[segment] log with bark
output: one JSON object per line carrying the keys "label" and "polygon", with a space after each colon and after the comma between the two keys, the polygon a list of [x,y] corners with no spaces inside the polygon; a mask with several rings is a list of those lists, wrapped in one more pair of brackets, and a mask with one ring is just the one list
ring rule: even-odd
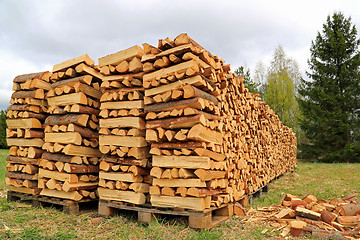
{"label": "log with bark", "polygon": [[47,72],[40,72],[38,73],[25,74],[15,77],[13,85],[13,92],[7,114],[8,119],[6,120],[8,129],[6,131],[8,145],[11,146],[7,160],[6,184],[10,185],[11,191],[15,191],[23,193],[35,194],[39,194],[38,181],[39,162],[43,152],[42,147],[44,143],[44,121],[47,116],[47,105],[45,97],[51,88],[50,79],[53,73]]}

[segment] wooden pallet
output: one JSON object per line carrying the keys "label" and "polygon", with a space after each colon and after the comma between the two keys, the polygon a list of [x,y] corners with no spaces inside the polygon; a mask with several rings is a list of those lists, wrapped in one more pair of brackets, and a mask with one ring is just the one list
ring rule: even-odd
{"label": "wooden pallet", "polygon": [[214,207],[207,209],[203,211],[185,210],[180,211],[179,209],[165,208],[153,207],[149,204],[139,205],[132,205],[126,204],[122,202],[103,200],[99,200],[99,215],[105,217],[109,217],[111,216],[120,210],[125,210],[137,212],[138,216],[138,222],[149,223],[153,221],[157,215],[164,215],[183,216],[188,218],[189,227],[197,229],[209,229],[226,220],[233,215],[233,203],[224,204],[219,207]]}
{"label": "wooden pallet", "polygon": [[31,194],[18,192],[14,191],[7,191],[7,201],[12,202],[19,201],[26,202],[30,202],[33,206],[36,201],[36,196]]}
{"label": "wooden pallet", "polygon": [[35,207],[40,206],[46,207],[47,206],[53,206],[62,208],[63,211],[68,214],[75,215],[79,215],[81,211],[93,207],[93,208],[97,206],[97,200],[89,199],[88,199],[77,201],[70,200],[52,197],[42,196],[37,196],[36,202],[37,200],[37,204]]}
{"label": "wooden pallet", "polygon": [[59,198],[28,194],[11,191],[7,191],[7,197],[8,201],[31,201],[32,207],[37,207],[41,206],[46,207],[51,206],[56,207],[62,209],[65,213],[75,215],[79,215],[81,210],[90,209],[91,207],[95,208],[97,205],[97,200],[87,199],[79,201],[68,200]]}
{"label": "wooden pallet", "polygon": [[256,199],[267,194],[268,192],[268,185],[266,185],[260,188],[256,191],[252,193],[248,196],[249,198],[249,204],[252,204],[255,200]]}

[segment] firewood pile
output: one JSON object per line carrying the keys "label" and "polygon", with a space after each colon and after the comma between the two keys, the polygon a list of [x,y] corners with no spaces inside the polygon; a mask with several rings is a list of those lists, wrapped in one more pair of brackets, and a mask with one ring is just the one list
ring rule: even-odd
{"label": "firewood pile", "polygon": [[38,187],[38,162],[43,152],[42,148],[44,141],[44,132],[43,125],[44,121],[47,116],[47,104],[45,97],[47,91],[51,89],[50,78],[51,72],[42,72],[38,73],[20,75],[14,78],[13,83],[13,92],[8,109],[6,122],[8,127],[7,132],[7,143],[10,147],[8,156],[6,160],[7,162],[6,169],[7,169],[5,182],[9,185],[10,190],[34,195],[39,194],[40,190]]}
{"label": "firewood pile", "polygon": [[99,138],[100,150],[104,155],[101,160],[100,167],[100,179],[98,191],[100,199],[105,200],[123,201],[135,204],[144,204],[147,199],[146,195],[149,191],[149,188],[151,183],[149,173],[149,151],[148,144],[145,139],[144,100],[144,91],[142,80],[144,74],[143,70],[143,66],[140,60],[143,54],[143,49],[138,46],[134,46],[128,49],[103,57],[99,59],[100,72],[106,75],[103,79],[101,87],[104,93],[101,98],[100,127],[100,134]]}
{"label": "firewood pile", "polygon": [[98,117],[100,104],[99,100],[102,94],[100,90],[100,85],[102,76],[97,70],[92,67],[94,61],[85,55],[54,65],[51,80],[51,85],[52,89],[47,93],[46,97],[48,104],[48,111],[49,115],[44,122],[45,130],[44,143],[42,147],[44,152],[39,163],[39,180],[38,185],[42,190],[40,194],[41,195],[79,201],[85,199],[97,199],[98,174],[99,170],[98,165],[101,154],[98,149]]}
{"label": "firewood pile", "polygon": [[348,194],[342,198],[329,200],[319,199],[313,195],[308,195],[302,199],[288,193],[280,206],[274,206],[264,207],[256,210],[251,209],[246,212],[239,211],[239,215],[246,214],[244,221],[248,223],[262,221],[268,222],[276,231],[281,231],[280,237],[284,237],[290,234],[296,237],[303,236],[309,233],[315,238],[324,239],[355,239],[360,237],[360,201],[355,194]]}
{"label": "firewood pile", "polygon": [[253,193],[274,179],[286,172],[293,170],[296,165],[296,141],[295,134],[287,127],[282,124],[277,115],[255,94],[250,93],[244,86],[242,79],[230,77],[225,88],[222,89],[223,93],[220,97],[223,101],[221,112],[222,114],[222,122],[224,127],[223,150],[227,157],[227,166],[230,166],[229,178],[232,186],[236,186],[235,192],[239,191],[242,193]]}
{"label": "firewood pile", "polygon": [[[20,87],[30,85],[27,80],[36,76],[20,77],[14,83],[13,105],[9,107],[9,118],[8,143],[13,146],[10,156],[13,162],[8,164],[7,183],[19,185],[25,175],[11,174],[20,172],[15,157],[21,156],[23,162],[28,153],[39,159],[38,187],[43,195],[79,201],[88,198],[96,199],[97,189],[101,199],[140,204],[149,203],[153,206],[202,210],[240,200],[243,196],[254,192],[285,172],[293,170],[296,165],[296,139],[292,130],[283,125],[273,111],[255,94],[250,93],[244,86],[243,79],[231,72],[230,65],[198,44],[186,34],[182,34],[173,39],[160,39],[157,47],[144,43],[143,47],[137,46],[100,58],[98,66],[94,66],[94,61],[85,55],[55,65],[52,73],[48,73],[39,83],[27,89]],[[27,135],[36,146],[27,144]],[[43,132],[33,130],[29,132],[25,129],[44,129]],[[18,139],[24,134],[26,142]],[[46,110],[49,115],[46,119]]]}
{"label": "firewood pile", "polygon": [[150,174],[153,178],[150,193],[152,205],[162,207],[178,207],[199,210],[239,200],[244,195],[255,191],[283,173],[292,170],[296,164],[296,139],[294,133],[280,122],[274,112],[255,95],[244,89],[243,79],[230,72],[230,65],[215,55],[211,54],[186,34],[181,34],[172,41],[171,39],[159,40],[158,48],[144,44],[145,53],[142,59],[145,73],[142,85],[146,88],[144,100],[146,116],[146,140],[151,144],[152,166]]}

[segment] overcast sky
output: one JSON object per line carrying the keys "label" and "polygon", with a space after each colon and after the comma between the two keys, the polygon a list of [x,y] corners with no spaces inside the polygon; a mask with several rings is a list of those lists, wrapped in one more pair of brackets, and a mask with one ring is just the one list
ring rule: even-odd
{"label": "overcast sky", "polygon": [[64,0],[58,1],[0,0],[0,109],[6,109],[12,92],[12,80],[16,75],[47,70],[51,71],[53,65],[86,53],[97,62],[98,58],[144,42],[157,46],[158,39],[167,37],[174,38],[181,33],[185,32],[205,48],[231,64],[233,71],[239,66],[246,66],[253,70],[258,60],[268,64],[276,47],[282,45],[287,55],[298,62],[303,75],[307,67],[311,42],[322,29],[327,17],[336,11],[342,11],[346,17],[351,16],[353,23],[360,32],[360,0],[317,1],[261,0],[244,1],[194,0],[190,1],[184,0],[132,0],[126,1],[116,0]]}

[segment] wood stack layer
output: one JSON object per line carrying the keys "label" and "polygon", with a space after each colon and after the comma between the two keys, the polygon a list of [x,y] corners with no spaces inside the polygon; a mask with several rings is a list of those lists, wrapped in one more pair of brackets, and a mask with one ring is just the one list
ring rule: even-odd
{"label": "wood stack layer", "polygon": [[146,123],[146,140],[151,142],[152,166],[150,174],[154,179],[150,190],[152,205],[162,207],[176,207],[203,210],[213,205],[211,196],[226,197],[225,203],[231,202],[227,195],[228,181],[225,177],[225,155],[221,153],[222,136],[220,122],[219,102],[217,96],[221,92],[210,79],[212,71],[211,65],[216,63],[210,59],[210,55],[197,44],[187,43],[181,43],[181,38],[185,35],[180,35],[173,41],[168,38],[164,40],[160,40],[158,48],[144,45],[146,54],[143,56],[142,60],[146,66],[154,71],[144,75]]}
{"label": "wood stack layer", "polygon": [[100,104],[99,100],[102,94],[100,90],[100,80],[102,76],[96,68],[92,67],[95,62],[86,55],[78,57],[53,66],[52,83],[51,85],[52,89],[47,93],[48,109],[49,116],[45,119],[45,135],[43,147],[45,151],[39,164],[39,182],[38,186],[42,189],[40,195],[48,196],[73,200],[78,201],[85,199],[97,199],[98,174],[99,170],[98,165],[101,154],[98,149],[98,117]]}
{"label": "wood stack layer", "polygon": [[223,150],[226,155],[228,170],[229,184],[234,190],[234,192],[239,191],[243,194],[256,192],[257,190],[284,173],[293,170],[296,165],[296,158],[297,144],[295,135],[290,128],[282,124],[277,115],[255,94],[249,92],[244,86],[242,78],[235,77],[229,73],[223,73],[228,76],[225,85],[226,87],[222,89],[223,93],[220,97],[222,103],[221,107],[223,131]]}
{"label": "wood stack layer", "polygon": [[276,115],[257,96],[247,92],[241,79],[230,72],[230,66],[216,56],[210,53],[185,34],[181,34],[172,41],[171,39],[159,40],[158,48],[144,44],[145,54],[142,58],[145,74],[143,78],[143,85],[146,89],[144,98],[146,117],[146,140],[151,143],[152,167],[150,174],[153,178],[150,192],[152,205],[162,207],[178,207],[199,210],[239,200],[244,194],[253,192],[281,174],[294,168],[296,161],[296,140],[294,134],[280,122]]}
{"label": "wood stack layer", "polygon": [[130,48],[104,57],[99,59],[100,72],[105,75],[101,87],[104,93],[101,98],[100,127],[99,147],[102,154],[104,155],[100,162],[99,198],[103,200],[109,200],[122,201],[137,204],[142,204],[146,202],[150,184],[150,179],[148,165],[150,155],[145,138],[144,101],[143,103],[144,91],[142,86],[143,70],[143,66],[140,60],[143,54],[143,49],[137,45]]}
{"label": "wood stack layer", "polygon": [[15,77],[13,81],[13,88],[14,92],[11,98],[10,105],[7,110],[7,143],[10,147],[6,168],[7,170],[5,182],[9,185],[11,191],[33,194],[39,194],[40,190],[38,187],[38,164],[43,152],[41,148],[44,142],[44,132],[43,125],[44,121],[47,116],[47,104],[45,100],[45,95],[51,88],[50,80],[51,72],[40,72],[38,73],[26,74]]}

